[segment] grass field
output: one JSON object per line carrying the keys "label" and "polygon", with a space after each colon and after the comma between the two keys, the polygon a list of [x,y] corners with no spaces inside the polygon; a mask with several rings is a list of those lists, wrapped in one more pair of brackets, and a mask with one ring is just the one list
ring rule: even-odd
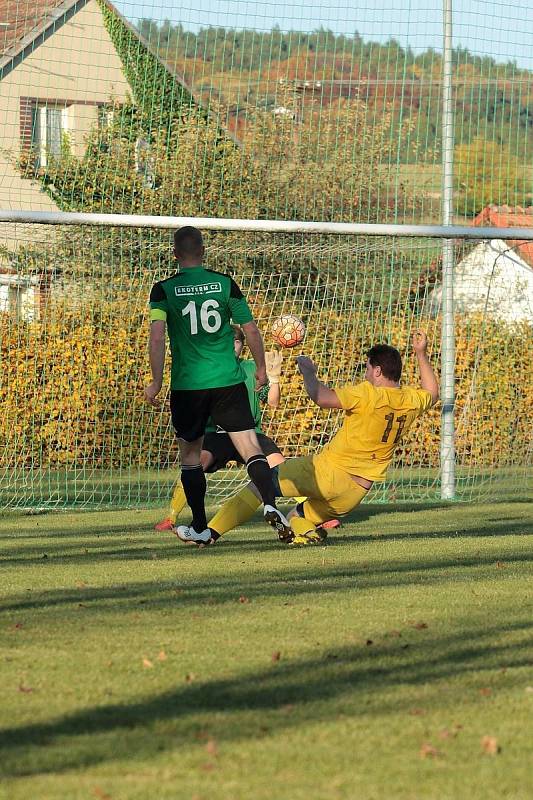
{"label": "grass field", "polygon": [[2,563],[0,797],[12,800],[66,798],[108,800],[159,798],[199,800],[276,799],[422,800],[527,798],[533,797],[533,537],[532,496],[521,501],[478,505],[416,507],[366,506],[324,547],[291,550],[278,544],[259,520],[204,551],[179,545],[173,537],[151,533],[158,511],[3,516],[0,521]]}

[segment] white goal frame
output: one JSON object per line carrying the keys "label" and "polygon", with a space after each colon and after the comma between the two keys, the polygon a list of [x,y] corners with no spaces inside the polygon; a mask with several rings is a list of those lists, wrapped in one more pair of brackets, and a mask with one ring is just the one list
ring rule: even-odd
{"label": "white goal frame", "polygon": [[277,233],[296,233],[314,234],[404,237],[439,238],[443,240],[443,262],[446,267],[446,275],[443,281],[441,363],[441,419],[440,474],[441,500],[451,500],[455,499],[455,422],[454,418],[455,344],[453,283],[453,241],[457,239],[473,240],[509,239],[514,240],[533,241],[533,228],[519,228],[475,227],[456,225],[430,225],[345,223],[194,217],[131,215],[66,212],[48,212],[9,210],[0,210],[0,223],[112,227],[175,229],[189,224],[203,230],[238,231]]}

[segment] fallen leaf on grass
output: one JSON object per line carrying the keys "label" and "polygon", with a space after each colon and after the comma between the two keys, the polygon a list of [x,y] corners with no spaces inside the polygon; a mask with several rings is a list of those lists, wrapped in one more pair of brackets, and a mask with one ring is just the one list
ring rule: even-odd
{"label": "fallen leaf on grass", "polygon": [[438,735],[443,740],[451,738],[456,738],[459,732],[463,727],[460,725],[455,725],[451,730],[446,728],[440,731]]}
{"label": "fallen leaf on grass", "polygon": [[190,683],[194,682],[196,678],[196,674],[192,672],[191,673],[187,673],[185,676],[185,679],[186,683]]}
{"label": "fallen leaf on grass", "polygon": [[423,743],[420,749],[419,753],[421,758],[439,758],[442,754],[438,750],[429,743]]}
{"label": "fallen leaf on grass", "polygon": [[20,684],[18,688],[18,691],[24,693],[31,693],[35,690],[33,688],[28,686],[24,686],[23,684]]}
{"label": "fallen leaf on grass", "polygon": [[495,755],[501,752],[501,749],[499,745],[496,737],[488,736],[484,736],[481,740],[481,746],[483,751],[487,754],[491,755]]}
{"label": "fallen leaf on grass", "polygon": [[19,630],[23,628],[23,623],[19,622],[17,623],[16,623],[12,626],[12,630]]}
{"label": "fallen leaf on grass", "polygon": [[111,796],[99,787],[95,787],[92,791],[93,795],[100,800],[111,800]]}
{"label": "fallen leaf on grass", "polygon": [[76,587],[81,589],[87,587],[88,584],[86,582],[82,581],[78,581],[77,583],[76,581]]}
{"label": "fallen leaf on grass", "polygon": [[148,668],[153,668],[153,664],[151,660],[145,657],[142,660],[143,667]]}
{"label": "fallen leaf on grass", "polygon": [[418,630],[423,630],[428,628],[428,624],[422,621],[418,622],[410,623],[412,627]]}
{"label": "fallen leaf on grass", "polygon": [[272,662],[276,662],[280,661],[281,657],[281,652],[279,651],[274,651],[272,654],[271,658]]}
{"label": "fallen leaf on grass", "polygon": [[167,655],[166,654],[164,650],[160,651],[157,657],[157,658],[159,661],[163,661],[167,659]]}
{"label": "fallen leaf on grass", "polygon": [[239,598],[239,602],[243,604],[249,603],[250,601],[248,597],[244,595],[240,595]]}
{"label": "fallen leaf on grass", "polygon": [[218,748],[215,740],[213,739],[209,739],[205,747],[205,748],[209,755],[213,757],[217,757],[218,753]]}
{"label": "fallen leaf on grass", "polygon": [[491,689],[487,687],[484,687],[479,689],[479,694],[483,696],[489,696],[492,694],[492,690]]}
{"label": "fallen leaf on grass", "polygon": [[528,693],[533,693],[533,686],[528,686],[525,688],[525,692]]}
{"label": "fallen leaf on grass", "polygon": [[505,563],[501,561],[497,561],[496,563],[496,567],[500,569],[507,567]]}

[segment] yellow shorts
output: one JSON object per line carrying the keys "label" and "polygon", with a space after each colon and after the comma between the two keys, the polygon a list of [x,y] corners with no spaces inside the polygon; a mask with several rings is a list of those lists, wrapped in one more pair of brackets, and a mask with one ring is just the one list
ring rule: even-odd
{"label": "yellow shorts", "polygon": [[315,456],[306,456],[287,460],[278,467],[279,484],[282,496],[287,497],[305,496],[307,499],[303,506],[304,517],[317,525],[330,519],[346,515],[362,501],[368,490],[356,483],[347,473],[328,463],[326,459]]}

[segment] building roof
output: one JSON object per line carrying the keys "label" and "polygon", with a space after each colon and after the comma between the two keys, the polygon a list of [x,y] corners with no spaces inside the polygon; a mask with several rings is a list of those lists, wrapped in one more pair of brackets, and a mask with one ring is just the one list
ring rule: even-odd
{"label": "building roof", "polygon": [[49,29],[53,32],[57,23],[62,24],[67,13],[69,17],[84,6],[88,0],[0,0],[0,68],[17,59],[15,66],[21,59],[16,57],[24,54],[25,49],[39,42],[39,38]]}
{"label": "building roof", "polygon": [[[87,4],[90,0],[0,0],[0,81],[41,44]],[[165,69],[191,96],[199,108],[206,110],[201,98],[198,94],[176,70],[159,56],[140,33],[116,8],[109,0],[102,0],[105,4],[140,41]],[[240,141],[231,130],[221,125],[221,130],[240,147]]]}
{"label": "building roof", "polygon": [[[502,227],[506,228],[519,227],[523,228],[528,227],[533,227],[533,207],[516,207],[491,205],[484,208],[474,219],[472,225],[482,227]],[[529,266],[533,267],[533,241],[515,240],[511,240],[507,239],[506,242]]]}
{"label": "building roof", "polygon": [[[524,208],[520,207],[500,206],[492,205],[484,208],[472,221],[472,225],[478,227],[533,227],[533,206]],[[440,255],[428,265],[412,283],[410,289],[410,297],[412,302],[429,293],[440,279],[442,267],[442,259]],[[524,262],[533,268],[533,241],[515,240],[506,240],[509,249],[517,253]],[[480,244],[480,240],[454,240],[454,258],[456,264],[460,263],[464,257]]]}

